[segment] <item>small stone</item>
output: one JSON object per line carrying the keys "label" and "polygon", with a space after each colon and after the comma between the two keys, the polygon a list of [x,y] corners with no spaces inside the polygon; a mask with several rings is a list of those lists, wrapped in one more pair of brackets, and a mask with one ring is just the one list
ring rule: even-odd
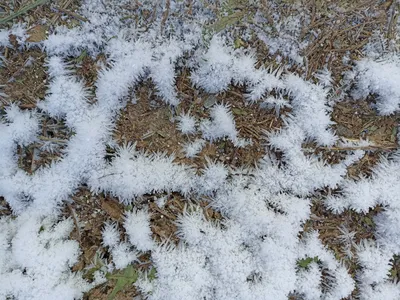
{"label": "small stone", "polygon": [[214,96],[211,96],[207,97],[207,98],[204,103],[204,107],[206,108],[210,108],[211,107],[217,102],[217,98]]}

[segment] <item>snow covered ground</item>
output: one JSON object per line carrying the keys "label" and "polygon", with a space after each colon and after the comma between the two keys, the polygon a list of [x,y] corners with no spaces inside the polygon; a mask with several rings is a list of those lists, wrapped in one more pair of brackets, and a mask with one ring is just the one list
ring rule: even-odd
{"label": "snow covered ground", "polygon": [[[322,69],[306,80],[308,63],[301,54],[314,40],[301,39],[303,27],[316,21],[294,4],[300,15],[285,17],[279,15],[280,1],[269,1],[277,27],[272,30],[267,17],[250,1],[250,11],[254,10],[254,18],[240,34],[242,41],[250,41],[253,32],[276,58],[277,68],[260,66],[255,48],[239,46],[229,26],[217,33],[208,25],[216,16],[215,7],[226,10],[226,16],[240,16],[240,6],[231,7],[233,0],[222,5],[217,1],[161,1],[154,11],[150,25],[143,19],[144,11],[154,9],[152,1],[143,1],[135,8],[136,20],[130,19],[133,1],[83,0],[77,13],[86,19],[77,26],[57,26],[40,42],[29,42],[26,24],[19,23],[0,31],[0,51],[15,47],[10,42],[10,35],[16,37],[21,52],[40,48],[47,56],[46,64],[49,82],[46,96],[32,109],[24,109],[0,90],[0,97],[5,104],[0,116],[0,193],[14,214],[0,217],[0,299],[79,299],[87,292],[107,281],[110,275],[138,262],[140,256],[146,252],[157,275],[141,272],[133,283],[144,299],[205,299],[209,300],[256,299],[340,299],[356,296],[360,299],[400,299],[400,285],[389,276],[393,257],[400,254],[400,155],[396,149],[381,158],[370,176],[357,179],[347,176],[348,167],[362,159],[372,142],[365,140],[343,143],[333,128],[332,113],[335,104],[345,100],[365,101],[373,95],[377,114],[396,115],[400,108],[400,59],[396,50],[397,37],[387,41],[376,31],[356,61],[349,57],[342,62],[348,69],[336,83],[329,69]],[[271,109],[284,124],[279,130],[265,132],[265,156],[255,168],[235,168],[223,163],[210,160],[200,168],[177,162],[172,154],[143,152],[133,142],[119,145],[113,138],[118,118],[127,105],[132,90],[149,80],[153,82],[156,94],[173,110],[182,102],[176,88],[176,78],[183,69],[190,70],[191,86],[210,94],[223,94],[233,85],[245,88],[245,101],[256,109]],[[79,243],[69,237],[76,220],[62,218],[60,212],[72,195],[84,185],[94,194],[105,193],[132,207],[118,225],[110,221],[103,224],[103,247],[109,252],[107,263],[95,271],[91,281],[84,278],[84,272],[72,272],[80,254]],[[375,218],[375,239],[361,240],[354,246],[358,268],[354,276],[340,259],[320,241],[317,231],[303,232],[303,226],[311,216],[311,204],[314,197],[321,197],[324,206],[336,214],[350,209],[363,214],[379,205],[383,209]],[[239,149],[246,149],[253,141],[243,137],[237,128],[231,104],[227,102],[213,103],[207,108],[208,118],[199,119],[188,110],[175,117],[177,131],[191,139],[183,148],[187,160],[196,157],[207,144],[226,139]],[[160,243],[152,237],[150,212],[147,207],[134,205],[143,195],[177,193],[190,200],[176,222],[179,245],[167,240]],[[61,154],[60,158],[30,174],[19,167],[18,149],[38,142],[44,116],[62,120],[71,134],[65,146],[49,141],[43,146]],[[94,86],[89,89],[73,68],[70,60],[83,52],[90,56],[104,55],[107,61],[100,66]],[[348,147],[338,163],[328,165],[319,154],[308,155],[303,143],[313,143],[318,147]],[[210,220],[196,204],[205,199],[222,216],[222,220]],[[106,147],[115,149],[114,157],[106,159]],[[352,232],[343,232],[343,239],[352,243]],[[381,49],[375,39],[386,44]]]}

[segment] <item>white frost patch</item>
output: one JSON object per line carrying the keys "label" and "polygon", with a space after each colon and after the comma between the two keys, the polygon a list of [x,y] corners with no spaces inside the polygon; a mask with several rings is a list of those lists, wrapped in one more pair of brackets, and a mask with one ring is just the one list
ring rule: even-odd
{"label": "white frost patch", "polygon": [[73,228],[73,221],[69,219],[58,222],[53,217],[45,218],[37,217],[30,211],[14,219],[10,217],[1,217],[0,222],[0,299],[15,298],[20,300],[27,299],[68,299],[73,300],[82,297],[84,292],[89,291],[94,285],[90,284],[80,277],[80,274],[71,272],[70,268],[77,262],[80,254],[79,246],[76,241],[68,240],[69,235]]}
{"label": "white frost patch", "polygon": [[391,253],[388,251],[380,247],[377,247],[374,241],[365,240],[358,246],[357,257],[358,263],[362,266],[362,270],[359,273],[357,279],[361,282],[365,284],[371,284],[381,283],[388,279],[390,269],[391,269],[390,261],[391,257]]}
{"label": "white frost patch", "polygon": [[[302,36],[303,26],[308,26],[310,19],[308,15],[303,12],[301,8],[298,7],[299,3],[293,5],[299,9],[296,15],[292,14],[286,17],[280,15],[275,12],[272,17],[276,20],[273,27],[267,25],[268,20],[264,21],[261,17],[259,21],[265,24],[263,27],[257,26],[253,27],[258,36],[259,39],[265,43],[268,47],[269,52],[273,55],[278,53],[290,59],[290,63],[294,64],[303,65],[304,63],[304,58],[300,53],[311,43],[306,39],[300,40],[301,34]],[[281,60],[279,55],[277,59],[278,63]],[[271,5],[280,5],[275,3]]]}
{"label": "white frost patch", "polygon": [[132,246],[128,243],[124,242],[121,242],[111,248],[112,259],[116,269],[120,270],[125,268],[130,264],[138,260],[138,256],[136,251],[134,251]]}
{"label": "white frost patch", "polygon": [[400,103],[400,90],[397,83],[400,81],[400,59],[396,56],[392,56],[379,59],[365,58],[357,62],[352,74],[355,76],[356,89],[352,92],[355,99],[365,99],[369,94],[376,95],[377,102],[376,107],[379,113],[383,115],[389,115],[398,112]]}
{"label": "white frost patch", "polygon": [[168,191],[175,191],[185,194],[191,190],[194,173],[190,168],[173,163],[173,158],[159,153],[155,153],[148,156],[136,150],[134,145],[126,145],[128,146],[118,148],[116,156],[112,162],[99,171],[92,173],[89,183],[92,191],[96,193],[103,191],[111,193],[114,196],[127,203],[131,202],[137,197],[149,193]]}
{"label": "white frost patch", "polygon": [[279,79],[279,75],[269,72],[268,70],[255,68],[256,60],[252,53],[246,53],[240,50],[235,50],[225,44],[225,40],[219,36],[214,36],[210,42],[208,49],[203,53],[198,62],[198,68],[192,73],[191,77],[193,84],[202,88],[209,93],[216,93],[228,90],[229,84],[233,83],[238,85],[249,84],[249,92],[248,99],[254,102],[260,99],[266,92],[270,92],[272,89],[282,87],[282,83]]}
{"label": "white frost patch", "polygon": [[13,125],[6,126],[12,140],[22,146],[26,146],[36,141],[36,136],[39,130],[38,116],[36,115],[35,111],[23,111],[16,106],[18,105],[12,104],[5,108],[5,118],[6,122]]}
{"label": "white frost patch", "polygon": [[132,212],[127,212],[125,216],[124,227],[128,236],[130,243],[136,247],[140,251],[148,251],[153,249],[154,245],[152,238],[152,232],[150,228],[150,216],[148,212],[143,210],[137,210]]}
{"label": "white frost patch", "polygon": [[355,288],[355,281],[351,277],[346,268],[339,262],[336,259],[333,252],[327,250],[318,238],[318,234],[316,232],[307,234],[301,244],[299,255],[302,258],[310,257],[312,258],[317,257],[319,261],[321,261],[323,268],[325,268],[330,277],[328,280],[329,282],[328,290],[323,294],[323,299],[341,299],[349,296]]}
{"label": "white frost patch", "polygon": [[177,118],[178,122],[178,129],[184,134],[192,134],[196,132],[196,119],[188,113],[187,114],[183,113]]}
{"label": "white frost patch", "polygon": [[102,244],[107,247],[112,248],[116,246],[119,243],[120,239],[120,233],[119,231],[116,223],[106,223],[102,231],[102,240],[103,238]]}
{"label": "white frost patch", "polygon": [[334,211],[339,212],[349,208],[359,212],[368,212],[369,209],[381,204],[385,206],[384,210],[376,216],[374,220],[377,226],[376,231],[376,238],[380,245],[385,247],[395,253],[399,253],[400,245],[400,229],[399,225],[400,217],[400,204],[398,197],[400,190],[397,183],[400,178],[400,174],[399,170],[400,166],[400,157],[397,153],[389,160],[383,157],[380,162],[373,170],[373,174],[371,178],[363,178],[357,181],[349,180],[343,182],[341,195],[329,197],[326,202],[327,207]]}
{"label": "white frost patch", "polygon": [[183,145],[183,152],[184,152],[186,157],[189,158],[193,158],[197,156],[202,150],[206,143],[206,141],[202,139],[196,139],[195,141],[187,143]]}
{"label": "white frost patch", "polygon": [[203,120],[200,124],[200,129],[202,132],[203,138],[212,141],[223,138],[227,138],[233,142],[235,146],[242,147],[249,143],[238,137],[238,131],[237,133],[235,122],[229,105],[221,104],[217,104],[211,108],[210,114],[211,120]]}
{"label": "white frost patch", "polygon": [[321,299],[322,293],[320,289],[321,279],[321,272],[319,268],[317,263],[313,262],[309,264],[308,269],[303,269],[299,271],[298,277],[296,283],[296,289],[299,293],[304,295],[308,300],[317,300]]}
{"label": "white frost patch", "polygon": [[358,255],[358,262],[361,267],[357,274],[357,279],[359,282],[359,298],[363,300],[375,299],[382,300],[386,299],[389,300],[396,300],[400,294],[400,283],[394,283],[389,277],[389,272],[392,267],[389,260],[394,256],[391,252],[381,246],[377,245],[374,241],[364,241],[358,248],[357,257]]}
{"label": "white frost patch", "polygon": [[4,48],[9,46],[10,44],[9,37],[10,33],[9,30],[2,29],[1,31],[0,29],[0,47],[4,47]]}

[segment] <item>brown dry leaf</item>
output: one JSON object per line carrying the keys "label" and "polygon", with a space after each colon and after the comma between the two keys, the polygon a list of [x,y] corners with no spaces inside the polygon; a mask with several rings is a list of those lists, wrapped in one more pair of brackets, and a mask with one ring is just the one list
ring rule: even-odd
{"label": "brown dry leaf", "polygon": [[110,200],[104,200],[101,202],[101,206],[104,211],[113,219],[118,221],[122,219],[123,215],[123,211],[118,203],[115,202]]}
{"label": "brown dry leaf", "polygon": [[26,40],[29,42],[40,42],[46,39],[47,33],[47,26],[41,25],[36,25],[27,31],[29,38]]}

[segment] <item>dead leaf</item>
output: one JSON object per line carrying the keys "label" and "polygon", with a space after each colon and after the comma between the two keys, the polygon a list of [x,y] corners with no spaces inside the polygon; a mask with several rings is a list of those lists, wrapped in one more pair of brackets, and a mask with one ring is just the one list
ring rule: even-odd
{"label": "dead leaf", "polygon": [[123,212],[119,204],[113,201],[107,200],[103,200],[101,204],[102,208],[112,219],[117,220],[121,220],[123,215]]}
{"label": "dead leaf", "polygon": [[232,108],[232,111],[234,115],[241,115],[246,116],[248,113],[245,111],[239,108]]}
{"label": "dead leaf", "polygon": [[46,39],[47,33],[46,34],[47,28],[47,26],[39,25],[37,25],[35,26],[27,31],[27,32],[29,36],[27,39],[28,42],[40,42]]}

